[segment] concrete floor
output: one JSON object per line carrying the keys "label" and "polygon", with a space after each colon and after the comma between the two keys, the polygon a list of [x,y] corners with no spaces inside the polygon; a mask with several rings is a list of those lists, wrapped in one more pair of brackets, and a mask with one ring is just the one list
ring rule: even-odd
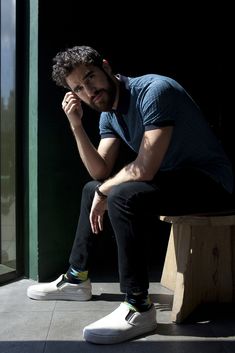
{"label": "concrete floor", "polygon": [[35,282],[28,279],[23,279],[0,287],[0,353],[94,353],[99,352],[130,353],[187,353],[235,353],[235,323],[234,308],[230,306],[208,307],[198,309],[187,323],[178,325],[172,323],[170,318],[172,298],[172,292],[163,287],[157,282],[150,284],[150,293],[157,310],[157,317],[158,325],[156,331],[152,334],[129,342],[106,346],[89,344],[82,339],[82,330],[84,326],[104,316],[116,308],[123,299],[123,295],[119,292],[119,284],[115,282],[93,283],[93,297],[91,301],[87,302],[49,301],[41,301],[30,300],[26,295],[27,287]]}

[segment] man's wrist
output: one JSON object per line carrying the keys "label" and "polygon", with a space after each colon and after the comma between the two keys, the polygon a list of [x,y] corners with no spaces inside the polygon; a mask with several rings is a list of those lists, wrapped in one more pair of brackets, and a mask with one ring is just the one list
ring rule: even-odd
{"label": "man's wrist", "polygon": [[77,130],[82,126],[80,125],[73,125],[71,122],[70,124],[71,129],[74,133],[76,129]]}
{"label": "man's wrist", "polygon": [[106,196],[103,192],[100,191],[100,186],[103,184],[98,184],[95,189],[96,193],[102,198],[104,199],[107,198],[107,194]]}

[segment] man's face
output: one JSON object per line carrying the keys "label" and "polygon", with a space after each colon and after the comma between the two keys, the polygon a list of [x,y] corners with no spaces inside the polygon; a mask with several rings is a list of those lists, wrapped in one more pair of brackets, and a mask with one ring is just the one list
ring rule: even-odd
{"label": "man's face", "polygon": [[91,65],[79,65],[67,76],[66,81],[68,85],[75,94],[85,103],[93,109],[100,112],[106,111],[110,111],[112,108],[116,97],[117,87],[114,79],[112,75],[108,73],[104,65],[104,69]]}

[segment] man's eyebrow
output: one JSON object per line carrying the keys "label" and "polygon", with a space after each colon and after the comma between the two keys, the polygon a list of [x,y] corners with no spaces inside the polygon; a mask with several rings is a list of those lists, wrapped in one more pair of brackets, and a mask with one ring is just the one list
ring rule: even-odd
{"label": "man's eyebrow", "polygon": [[93,70],[89,70],[91,71],[88,71],[85,75],[82,80],[84,81],[87,77],[93,73]]}
{"label": "man's eyebrow", "polygon": [[[93,70],[89,70],[84,76],[82,79],[82,81],[85,81],[86,78],[93,73]],[[82,86],[78,84],[78,85],[73,88],[73,91],[75,91],[81,87]]]}

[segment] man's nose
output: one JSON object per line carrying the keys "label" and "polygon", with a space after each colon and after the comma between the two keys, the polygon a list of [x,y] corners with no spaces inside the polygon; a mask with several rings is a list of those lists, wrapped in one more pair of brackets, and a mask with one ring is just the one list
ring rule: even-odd
{"label": "man's nose", "polygon": [[92,97],[90,96],[94,95],[94,93],[96,90],[94,86],[90,85],[86,85],[85,88],[85,89],[87,96]]}

